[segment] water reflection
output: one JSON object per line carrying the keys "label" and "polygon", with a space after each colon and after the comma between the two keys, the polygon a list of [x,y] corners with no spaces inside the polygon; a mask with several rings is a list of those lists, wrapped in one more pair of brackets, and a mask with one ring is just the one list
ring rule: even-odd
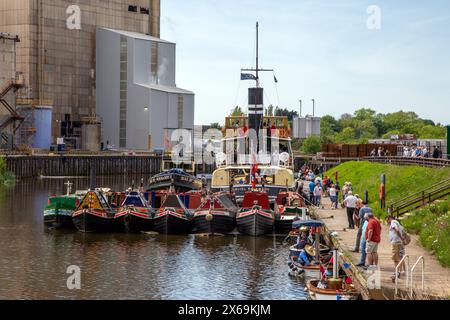
{"label": "water reflection", "polygon": [[[7,299],[289,299],[305,299],[304,285],[287,276],[286,258],[287,248],[281,245],[281,240],[270,237],[255,238],[240,236],[215,237],[211,238],[192,236],[154,236],[142,234],[86,234],[69,231],[48,231],[43,227],[42,208],[46,205],[48,194],[60,194],[65,191],[64,180],[49,180],[38,179],[21,181],[9,189],[0,189],[0,299]],[[98,178],[98,184],[120,190],[127,188],[132,180],[139,181],[141,177],[126,177]],[[71,264],[81,267],[81,290],[69,291],[66,285],[67,277],[66,270]],[[88,179],[72,180],[75,189],[87,189]]]}

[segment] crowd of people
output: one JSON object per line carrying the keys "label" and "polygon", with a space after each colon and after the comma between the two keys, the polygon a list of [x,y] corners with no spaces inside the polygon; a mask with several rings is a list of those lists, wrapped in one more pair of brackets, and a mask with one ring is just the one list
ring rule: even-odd
{"label": "crowd of people", "polygon": [[[361,252],[360,260],[357,266],[374,270],[378,269],[378,248],[382,240],[381,235],[382,226],[380,221],[375,216],[373,210],[369,207],[367,202],[354,192],[352,182],[345,182],[341,188],[339,181],[335,181],[330,177],[323,174],[319,167],[313,170],[304,165],[300,171],[296,185],[297,193],[307,199],[313,206],[324,208],[322,197],[329,197],[332,211],[338,209],[339,205],[345,209],[347,217],[349,229],[357,229],[356,242],[354,252]],[[409,242],[409,236],[399,222],[392,216],[388,216],[386,222],[389,227],[389,239],[392,249],[392,258],[396,268],[405,255],[405,247]],[[397,275],[393,274],[392,279],[399,278],[404,275],[406,271],[404,263],[399,268],[399,272]],[[306,236],[300,243],[303,247],[308,244]],[[302,258],[307,258],[307,251]]]}
{"label": "crowd of people", "polygon": [[417,146],[415,145],[411,147],[404,147],[403,150],[403,157],[414,158],[427,158],[442,159],[443,157],[443,153],[440,147],[436,146],[434,147],[432,152],[430,152],[426,146]]}
{"label": "crowd of people", "polygon": [[[351,183],[347,182],[343,188],[347,190],[347,195],[344,196],[343,205],[346,209],[347,216],[349,225],[349,229],[358,229],[356,237],[356,242],[354,252],[361,252],[360,262],[356,266],[374,270],[378,269],[378,247],[382,240],[381,235],[382,228],[381,223],[375,216],[373,210],[369,207],[367,202],[361,199],[357,194],[353,194]],[[409,237],[404,229],[399,222],[393,216],[389,215],[386,219],[387,224],[389,227],[389,240],[392,250],[392,258],[396,268],[405,255],[405,247],[409,242]],[[404,275],[406,271],[404,263],[399,266],[399,272],[396,276],[394,272],[392,279],[399,278]]]}

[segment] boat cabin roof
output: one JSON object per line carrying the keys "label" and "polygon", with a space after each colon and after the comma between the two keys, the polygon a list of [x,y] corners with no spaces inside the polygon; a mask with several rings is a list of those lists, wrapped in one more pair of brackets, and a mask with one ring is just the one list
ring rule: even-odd
{"label": "boat cabin roof", "polygon": [[269,198],[267,193],[259,192],[247,192],[244,197],[243,203],[242,204],[242,208],[250,208],[254,207],[256,201],[258,206],[265,210],[271,210],[270,205]]}
{"label": "boat cabin roof", "polygon": [[97,190],[95,191],[89,191],[85,196],[81,202],[78,208],[86,208],[97,209],[101,210],[102,209],[110,209],[110,206],[104,195],[101,191]]}
{"label": "boat cabin roof", "polygon": [[177,194],[168,194],[161,207],[165,207],[176,208],[186,209],[185,205],[183,203]]}
{"label": "boat cabin roof", "polygon": [[147,207],[146,201],[145,200],[141,195],[139,192],[135,192],[133,191],[128,194],[122,204],[122,206],[126,206],[143,207]]}

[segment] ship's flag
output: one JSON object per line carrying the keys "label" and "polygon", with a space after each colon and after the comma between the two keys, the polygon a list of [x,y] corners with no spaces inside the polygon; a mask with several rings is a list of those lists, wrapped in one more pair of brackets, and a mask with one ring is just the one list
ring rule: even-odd
{"label": "ship's flag", "polygon": [[258,168],[258,164],[257,159],[255,154],[253,152],[252,157],[251,175],[252,181],[252,188],[253,190],[256,189],[257,183],[257,176],[256,178]]}
{"label": "ship's flag", "polygon": [[257,80],[256,76],[252,74],[245,73],[241,73],[241,80]]}

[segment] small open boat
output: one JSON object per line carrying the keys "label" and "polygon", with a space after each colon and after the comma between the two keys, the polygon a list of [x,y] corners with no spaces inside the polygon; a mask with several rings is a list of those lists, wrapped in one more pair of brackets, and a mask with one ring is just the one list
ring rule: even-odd
{"label": "small open boat", "polygon": [[88,191],[73,215],[72,218],[74,224],[79,231],[86,232],[117,232],[124,231],[125,227],[125,215],[118,215],[118,211],[116,209],[112,209],[108,203],[104,194],[100,189],[93,191]]}
{"label": "small open boat", "polygon": [[168,193],[160,209],[156,213],[154,217],[154,231],[155,231],[161,234],[189,234],[192,230],[194,226],[193,215],[191,211],[187,209],[177,194],[173,193]]}
{"label": "small open boat", "polygon": [[278,234],[288,234],[293,228],[293,222],[299,220],[308,219],[308,209],[304,205],[303,199],[295,193],[291,192],[283,192],[278,195],[276,202],[278,206],[278,211],[275,216],[275,232]]}
{"label": "small open boat", "polygon": [[246,235],[257,236],[273,233],[274,223],[274,214],[270,206],[268,193],[262,192],[251,191],[245,193],[244,199],[242,204],[242,208],[237,215],[236,220],[239,232]]}
{"label": "small open boat", "polygon": [[209,195],[195,212],[194,219],[197,233],[220,234],[226,234],[232,232],[236,225],[236,214],[239,209],[238,209],[227,195],[218,193],[220,194]]}
{"label": "small open boat", "polygon": [[154,210],[148,203],[143,196],[139,191],[130,191],[127,195],[118,214],[116,215],[116,219],[122,216],[125,216],[125,227],[127,231],[132,232],[147,232],[153,230],[153,222]]}
{"label": "small open boat", "polygon": [[333,273],[332,277],[323,276],[323,275],[313,280],[308,281],[307,286],[310,298],[313,300],[357,300],[360,295],[353,285],[351,279],[347,278],[348,281],[344,281],[339,275],[339,270],[338,255],[337,251],[333,251]]}

